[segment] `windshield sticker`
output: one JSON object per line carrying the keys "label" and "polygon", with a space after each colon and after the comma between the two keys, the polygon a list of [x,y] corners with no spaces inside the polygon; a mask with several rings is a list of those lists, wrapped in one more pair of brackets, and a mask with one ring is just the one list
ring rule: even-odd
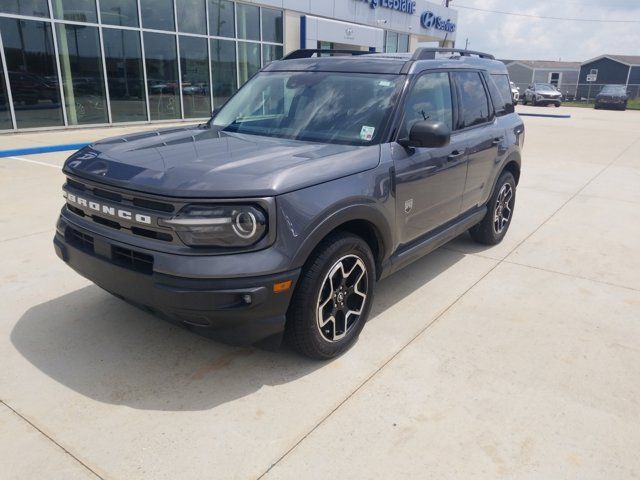
{"label": "windshield sticker", "polygon": [[360,133],[360,139],[366,141],[371,141],[373,138],[375,130],[375,127],[367,126],[363,126]]}
{"label": "windshield sticker", "polygon": [[392,85],[392,82],[387,80],[382,80],[378,82],[378,85],[384,87],[388,87]]}

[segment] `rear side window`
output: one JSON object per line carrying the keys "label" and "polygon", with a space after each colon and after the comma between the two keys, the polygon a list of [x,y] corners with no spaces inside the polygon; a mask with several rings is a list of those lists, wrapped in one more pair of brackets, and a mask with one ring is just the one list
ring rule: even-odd
{"label": "rear side window", "polygon": [[425,120],[438,121],[442,122],[450,128],[452,128],[452,108],[451,87],[448,73],[444,72],[437,72],[424,74],[417,79],[407,98],[405,106],[405,115],[403,135],[408,135],[412,127],[416,122]]}
{"label": "rear side window", "polygon": [[487,94],[481,79],[479,72],[465,71],[452,72],[452,77],[454,78],[460,101],[457,129],[462,129],[485,123],[490,120],[490,112]]}
{"label": "rear side window", "polygon": [[507,113],[507,105],[513,105],[513,99],[508,75],[502,74],[492,74],[487,76],[488,80],[487,83],[489,87],[490,93],[496,114],[496,115],[500,116]]}

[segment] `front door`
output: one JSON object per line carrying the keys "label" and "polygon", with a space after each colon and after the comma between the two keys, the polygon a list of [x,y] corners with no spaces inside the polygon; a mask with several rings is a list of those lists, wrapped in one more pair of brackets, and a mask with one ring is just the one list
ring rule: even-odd
{"label": "front door", "polygon": [[[465,149],[458,136],[454,134],[449,145],[441,148],[405,148],[395,143],[393,149],[395,172],[397,223],[400,244],[406,244],[426,233],[457,217],[461,211],[461,205],[466,175],[466,154]],[[434,120],[443,122],[451,128],[453,124],[453,112],[452,91],[449,72],[433,72],[423,74],[416,80],[407,96],[404,109],[404,116],[399,137],[406,137],[414,123],[421,120]]]}

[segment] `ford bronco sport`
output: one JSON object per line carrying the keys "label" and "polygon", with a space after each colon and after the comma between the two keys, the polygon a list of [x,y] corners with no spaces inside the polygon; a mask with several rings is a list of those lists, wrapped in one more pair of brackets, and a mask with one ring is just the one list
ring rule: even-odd
{"label": "ford bronco sport", "polygon": [[360,52],[300,50],[266,66],[229,100],[207,123],[107,139],[92,144],[71,155],[63,166],[65,203],[58,221],[54,242],[57,255],[76,271],[113,294],[190,329],[233,344],[278,346],[284,336],[302,354],[323,360],[341,354],[355,342],[371,310],[376,282],[466,231],[479,243],[495,244],[501,241],[512,223],[525,129],[513,106],[506,66],[489,55],[462,50],[421,48],[412,54],[364,54]]}

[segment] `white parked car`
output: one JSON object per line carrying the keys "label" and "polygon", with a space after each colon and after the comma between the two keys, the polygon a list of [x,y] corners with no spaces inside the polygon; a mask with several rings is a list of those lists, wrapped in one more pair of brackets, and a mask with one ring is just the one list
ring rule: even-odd
{"label": "white parked car", "polygon": [[516,86],[514,82],[511,81],[510,83],[513,100],[515,104],[517,104],[519,100],[520,94],[519,87]]}

